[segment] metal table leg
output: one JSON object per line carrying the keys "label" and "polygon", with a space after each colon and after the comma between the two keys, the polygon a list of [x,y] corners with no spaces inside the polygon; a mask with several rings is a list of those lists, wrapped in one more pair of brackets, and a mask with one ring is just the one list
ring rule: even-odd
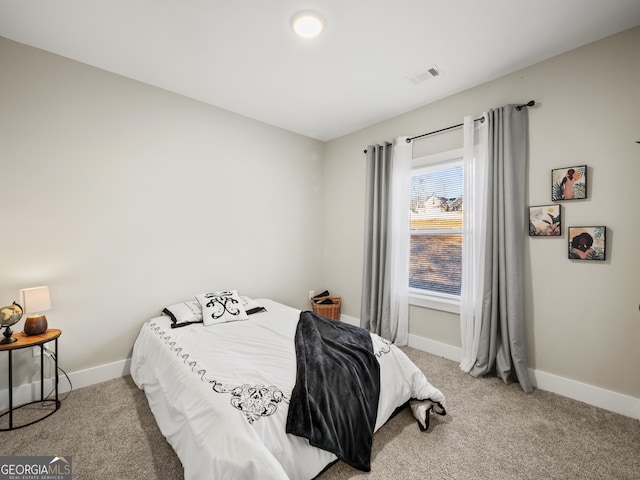
{"label": "metal table leg", "polygon": [[9,364],[9,429],[11,430],[13,427],[13,397],[12,390],[13,392],[12,381],[12,351],[10,350],[8,351],[9,357],[9,361],[8,366]]}

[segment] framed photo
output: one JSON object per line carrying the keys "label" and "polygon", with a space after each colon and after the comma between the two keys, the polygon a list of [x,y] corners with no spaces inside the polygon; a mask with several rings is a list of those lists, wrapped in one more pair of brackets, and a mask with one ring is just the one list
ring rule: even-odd
{"label": "framed photo", "polygon": [[561,206],[557,204],[550,204],[552,205],[534,206],[529,206],[529,236],[561,236]]}
{"label": "framed photo", "polygon": [[594,227],[568,227],[568,258],[579,260],[605,260],[606,245],[605,241],[606,233],[606,226],[596,226]]}
{"label": "framed photo", "polygon": [[567,167],[552,170],[552,201],[583,199],[587,197],[587,165]]}

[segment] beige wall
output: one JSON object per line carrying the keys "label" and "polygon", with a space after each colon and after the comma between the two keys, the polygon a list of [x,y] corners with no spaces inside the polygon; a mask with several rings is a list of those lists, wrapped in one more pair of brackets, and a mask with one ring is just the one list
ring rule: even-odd
{"label": "beige wall", "polygon": [[[640,398],[639,300],[640,258],[637,253],[640,158],[640,55],[640,28],[636,28],[325,144],[93,68],[0,38],[0,171],[2,178],[0,219],[5,231],[0,249],[2,306],[17,298],[18,288],[49,284],[54,308],[47,313],[51,326],[62,328],[60,362],[70,372],[127,359],[140,324],[169,302],[180,301],[207,289],[236,288],[247,295],[268,297],[304,308],[308,289],[326,288],[343,297],[343,314],[359,317],[362,265],[365,147],[401,135],[412,136],[461,122],[463,115],[477,115],[494,106],[534,99],[538,105],[530,110],[529,205],[550,203],[550,169],[576,164],[589,164],[589,199],[563,203],[563,237],[558,239],[527,239],[527,319],[530,366],[539,370]],[[608,259],[604,262],[570,262],[566,257],[566,225],[607,225]],[[413,306],[410,311],[410,333],[459,347],[458,317]],[[456,146],[461,137],[454,135],[415,142],[415,154]],[[19,370],[15,383],[32,381],[33,361],[26,352],[14,357]],[[0,372],[6,369],[6,359],[0,356]]]}
{"label": "beige wall", "polygon": [[[402,135],[414,136],[461,122],[464,115],[478,115],[494,106],[536,100],[537,106],[529,110],[530,130],[528,181],[528,205],[550,204],[550,169],[574,165],[588,164],[588,199],[562,203],[563,233],[561,238],[527,238],[526,305],[529,361],[530,367],[545,372],[639,398],[640,334],[640,258],[636,244],[639,237],[640,172],[640,116],[640,27],[592,44],[373,126],[331,141],[327,144],[325,172],[326,184],[325,278],[327,287],[343,296],[344,314],[359,317],[361,290],[365,163],[363,151],[368,144],[381,142]],[[581,262],[567,260],[567,226],[607,225],[607,260],[603,262]],[[413,306],[410,311],[410,333],[459,347],[459,317]],[[416,143],[414,148],[427,151],[443,140],[431,138]],[[446,81],[446,75],[433,81]]]}
{"label": "beige wall", "polygon": [[[54,55],[0,38],[0,223],[3,227],[0,255],[0,306],[18,299],[18,289],[48,284],[54,307],[46,313],[51,327],[61,328],[60,357],[64,370],[72,372],[126,359],[141,325],[169,302],[182,301],[209,289],[235,289],[254,297],[268,297],[298,307],[307,306],[308,290],[322,288],[322,227],[324,188],[323,143]],[[29,352],[17,352],[15,385],[29,380],[35,369]],[[6,372],[6,355],[0,355],[0,371]],[[6,387],[6,375],[2,374],[0,387]],[[22,330],[22,321],[13,330]]]}

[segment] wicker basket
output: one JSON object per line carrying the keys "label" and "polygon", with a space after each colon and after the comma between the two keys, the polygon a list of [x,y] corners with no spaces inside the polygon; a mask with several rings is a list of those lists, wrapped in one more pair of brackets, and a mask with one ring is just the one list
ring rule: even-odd
{"label": "wicker basket", "polygon": [[[314,297],[311,301],[312,306],[314,312],[320,315],[334,320],[340,320],[341,297],[336,297],[328,296],[326,297]],[[320,301],[327,299],[328,298],[334,302],[331,304],[319,304],[315,302]]]}

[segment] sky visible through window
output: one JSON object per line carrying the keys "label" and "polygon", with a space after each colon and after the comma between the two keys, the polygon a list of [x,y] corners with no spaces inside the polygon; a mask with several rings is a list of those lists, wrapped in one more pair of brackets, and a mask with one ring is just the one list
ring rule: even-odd
{"label": "sky visible through window", "polygon": [[446,168],[430,171],[420,175],[413,176],[411,184],[411,188],[412,200],[415,196],[417,200],[425,201],[429,197],[433,195],[446,198],[456,198],[462,196],[463,186],[463,166],[458,166],[453,168]]}

